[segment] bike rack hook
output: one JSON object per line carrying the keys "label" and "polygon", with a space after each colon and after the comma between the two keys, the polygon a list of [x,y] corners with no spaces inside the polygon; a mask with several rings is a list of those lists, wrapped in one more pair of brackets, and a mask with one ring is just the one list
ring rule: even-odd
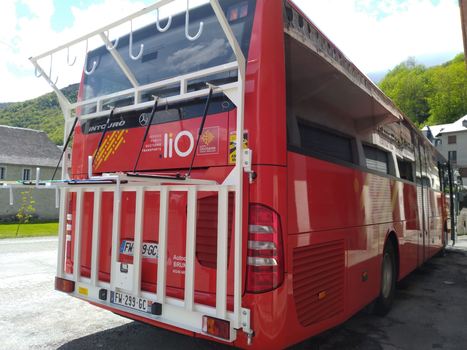
{"label": "bike rack hook", "polygon": [[189,0],[187,0],[187,7],[185,19],[185,35],[188,40],[193,41],[197,40],[201,35],[203,31],[204,24],[205,23],[201,21],[199,27],[198,33],[194,36],[191,36],[189,33]]}
{"label": "bike rack hook", "polygon": [[42,76],[42,73],[38,71],[38,67],[36,65],[35,68],[35,75],[38,79],[39,78]]}
{"label": "bike rack hook", "polygon": [[110,31],[106,31],[106,33],[105,35],[107,39],[111,44],[106,44],[106,49],[110,51],[116,49],[118,45],[119,41],[119,37],[118,39],[117,37],[113,43],[109,40],[109,37]]}
{"label": "bike rack hook", "polygon": [[89,75],[93,74],[95,70],[97,67],[97,62],[95,60],[93,61],[91,70],[88,71],[87,68],[87,64],[88,58],[87,53],[88,55],[88,40],[86,40],[86,60],[84,69],[84,73],[89,76]]}
{"label": "bike rack hook", "polygon": [[161,32],[165,32],[170,28],[172,21],[172,16],[169,16],[168,19],[167,23],[164,28],[160,26],[159,9],[156,9],[156,26],[160,33]]}
{"label": "bike rack hook", "polygon": [[132,22],[130,19],[130,25],[131,27],[129,39],[129,55],[131,59],[136,60],[140,59],[143,53],[144,48],[144,44],[141,44],[139,53],[135,56],[133,54],[133,33]]}
{"label": "bike rack hook", "polygon": [[68,45],[67,50],[67,65],[69,66],[73,66],[75,63],[77,58],[76,55],[71,63],[70,60],[70,48]]}
{"label": "bike rack hook", "polygon": [[48,74],[49,79],[49,83],[54,84],[52,85],[56,85],[58,81],[58,75],[57,78],[56,77],[55,82],[52,82],[52,74],[53,58],[53,54],[50,55],[50,59],[49,76]]}

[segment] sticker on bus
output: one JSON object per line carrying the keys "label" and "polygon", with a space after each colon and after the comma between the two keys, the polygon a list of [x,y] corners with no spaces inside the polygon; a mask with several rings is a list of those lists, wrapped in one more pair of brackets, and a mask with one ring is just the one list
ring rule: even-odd
{"label": "sticker on bus", "polygon": [[[229,136],[229,164],[235,164],[236,160],[236,132],[231,132]],[[248,131],[244,131],[243,142],[243,149],[247,149],[248,147]]]}
{"label": "sticker on bus", "polygon": [[[143,242],[142,247],[142,257],[146,258],[157,259],[158,257],[158,245],[157,243],[153,243]],[[134,241],[127,240],[123,240],[120,249],[120,253],[125,255],[132,256],[133,256],[134,246]]]}

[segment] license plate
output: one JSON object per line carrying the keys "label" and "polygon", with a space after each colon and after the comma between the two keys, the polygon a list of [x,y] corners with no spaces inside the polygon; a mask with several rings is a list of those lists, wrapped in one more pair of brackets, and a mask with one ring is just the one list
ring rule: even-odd
{"label": "license plate", "polygon": [[[141,249],[142,257],[147,258],[153,259],[157,259],[158,257],[158,244],[156,243],[152,243],[144,242]],[[134,242],[129,240],[123,240],[120,249],[120,253],[124,255],[131,256],[133,256],[134,244]]]}
{"label": "license plate", "polygon": [[111,292],[111,296],[110,301],[111,303],[129,308],[140,311],[150,313],[151,311],[151,306],[153,302],[149,300],[135,296],[130,295],[125,293],[117,292]]}

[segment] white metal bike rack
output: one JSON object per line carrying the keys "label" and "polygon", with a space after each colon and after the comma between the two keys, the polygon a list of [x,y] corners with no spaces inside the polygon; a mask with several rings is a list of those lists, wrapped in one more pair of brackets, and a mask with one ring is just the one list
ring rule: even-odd
{"label": "white metal bike rack", "polygon": [[[110,111],[102,108],[105,100],[132,95],[133,103],[128,106],[114,108],[115,113],[152,107],[153,101],[141,102],[143,92],[176,84],[181,85],[178,95],[159,100],[159,105],[163,105],[208,96],[210,88],[189,92],[188,85],[190,80],[206,78],[211,75],[236,70],[238,74],[236,82],[217,86],[215,92],[223,92],[237,107],[236,143],[236,162],[227,184],[218,184],[210,181],[193,179],[175,180],[133,178],[121,173],[92,176],[92,170],[87,183],[71,184],[73,180],[67,177],[68,157],[62,159],[62,180],[57,182],[41,182],[37,173],[35,187],[60,189],[60,213],[59,246],[57,262],[57,276],[75,281],[76,285],[74,295],[83,299],[129,312],[128,309],[111,304],[108,296],[104,301],[98,295],[102,288],[112,291],[124,290],[134,295],[149,299],[162,305],[162,314],[158,316],[131,310],[131,313],[197,332],[202,333],[202,316],[206,315],[231,321],[231,341],[236,340],[236,331],[241,329],[251,337],[249,310],[242,308],[242,208],[243,198],[242,193],[244,169],[243,157],[251,157],[251,151],[244,152],[242,142],[244,128],[245,58],[218,0],[209,0],[210,4],[235,55],[237,61],[142,86],[116,49],[119,39],[111,41],[109,37],[110,31],[121,25],[129,22],[131,28],[129,54],[133,60],[138,60],[143,52],[145,44],[140,44],[139,49],[132,46],[132,20],[154,11],[157,31],[163,32],[170,29],[172,17],[168,18],[164,28],[159,23],[159,8],[177,0],[160,0],[152,5],[54,49],[30,58],[38,77],[42,76],[50,85],[57,95],[65,120],[65,139],[69,133],[75,118],[83,120],[109,115]],[[77,58],[70,59],[70,48],[85,43],[87,53],[89,39],[99,37],[132,86],[130,89],[74,103],[70,102],[56,85],[57,80],[52,79],[54,54],[65,50],[67,65],[72,66]],[[217,278],[215,307],[195,303],[194,296],[197,199],[197,192],[213,192],[218,194]],[[172,298],[166,295],[167,245],[169,196],[172,191],[187,192],[186,263],[184,300]],[[141,290],[142,237],[144,194],[149,191],[160,193],[159,252],[157,279],[157,293],[148,293]],[[122,192],[134,192],[136,196],[136,207],[133,263],[129,268],[132,272],[128,281],[121,275],[118,260],[120,236],[121,198]],[[103,192],[113,192],[114,198],[110,284],[98,279],[98,265],[100,248],[100,215]],[[91,267],[90,279],[80,275],[81,237],[84,194],[89,192],[94,194]],[[233,311],[227,310],[227,246],[229,193],[235,193],[234,272]],[[76,193],[76,208],[74,232],[74,268],[72,275],[65,273],[65,242],[67,238],[67,200],[71,193]],[[194,35],[189,34],[189,1],[187,1],[185,36],[189,41],[197,40],[203,33],[203,23],[199,23],[199,31]],[[96,111],[89,114],[76,116],[76,109],[92,104],[96,104]],[[99,64],[94,62],[84,67],[85,74],[92,75]],[[38,61],[50,56],[50,68],[47,73]],[[25,185],[3,185],[12,193],[13,188]],[[83,288],[88,291],[85,295],[79,292]]]}

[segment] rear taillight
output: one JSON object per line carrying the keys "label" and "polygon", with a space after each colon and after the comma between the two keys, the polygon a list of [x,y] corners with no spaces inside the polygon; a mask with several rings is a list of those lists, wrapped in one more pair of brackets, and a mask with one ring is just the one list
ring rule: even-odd
{"label": "rear taillight", "polygon": [[208,316],[203,316],[203,332],[212,336],[226,340],[230,340],[230,323],[229,321],[216,318]]}
{"label": "rear taillight", "polygon": [[74,292],[75,288],[75,283],[76,282],[57,277],[55,277],[55,290],[67,293],[71,293]]}
{"label": "rear taillight", "polygon": [[282,284],[284,276],[284,260],[282,234],[280,219],[279,215],[272,209],[266,206],[259,204],[251,204],[249,208],[249,228],[247,258],[247,278],[246,291],[252,293],[258,293],[270,291],[276,288]]}

